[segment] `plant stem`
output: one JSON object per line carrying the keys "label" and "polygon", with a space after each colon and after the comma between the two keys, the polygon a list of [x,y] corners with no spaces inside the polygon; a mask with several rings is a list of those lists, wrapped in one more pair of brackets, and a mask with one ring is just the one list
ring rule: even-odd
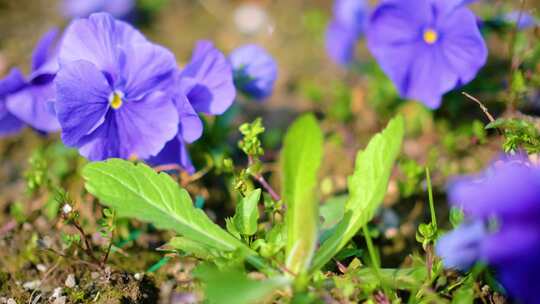
{"label": "plant stem", "polygon": [[89,256],[94,261],[99,263],[99,261],[95,256],[92,251],[92,247],[90,241],[82,228],[77,222],[76,220],[73,220],[72,223],[73,226],[78,230],[82,237],[85,243],[85,251]]}
{"label": "plant stem", "polygon": [[114,237],[115,233],[116,217],[116,212],[113,213],[112,226],[111,236],[107,250],[103,258],[102,263],[101,261],[102,266],[105,266],[108,260],[113,244]]}
{"label": "plant stem", "polygon": [[376,276],[380,283],[381,287],[385,285],[384,284],[382,276],[380,270],[380,264],[375,251],[369,231],[367,224],[362,225],[362,229],[367,246],[370,257],[371,262]]}
{"label": "plant stem", "polygon": [[435,229],[437,229],[437,222],[435,209],[434,204],[432,188],[431,180],[429,167],[426,167],[425,172],[426,170],[426,177],[428,192],[429,202],[431,217],[431,221],[434,228]]}
{"label": "plant stem", "polygon": [[280,195],[275,191],[265,179],[262,175],[257,175],[259,176],[254,175],[255,180],[260,183],[263,188],[269,193],[273,200],[278,201],[282,200],[281,199]]}
{"label": "plant stem", "polygon": [[[514,84],[514,73],[518,66],[517,57],[515,47],[519,30],[519,25],[521,21],[522,16],[525,5],[526,0],[521,0],[521,3],[517,20],[511,37],[509,49],[509,57],[510,61],[509,74],[510,89],[511,91]],[[515,112],[517,107],[516,102],[517,102],[515,97],[511,95],[510,106],[510,111]]]}
{"label": "plant stem", "polygon": [[[270,195],[274,201],[280,201],[281,199],[280,195],[276,192],[260,173],[256,174],[251,174],[251,175],[257,182],[261,184],[261,185]],[[248,155],[248,166],[250,166],[254,163],[252,155]]]}

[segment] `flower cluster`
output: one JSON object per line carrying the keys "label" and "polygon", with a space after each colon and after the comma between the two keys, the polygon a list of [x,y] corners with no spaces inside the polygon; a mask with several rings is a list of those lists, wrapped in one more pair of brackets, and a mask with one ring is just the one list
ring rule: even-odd
{"label": "flower cluster", "polygon": [[536,291],[540,287],[536,275],[540,269],[540,262],[537,257],[540,252],[540,223],[537,219],[540,215],[540,168],[521,158],[510,158],[496,162],[479,176],[471,176],[460,178],[449,186],[449,200],[455,206],[463,209],[466,216],[466,222],[456,229],[440,239],[437,245],[437,253],[441,256],[446,267],[464,270],[477,261],[482,261],[494,267],[501,282],[511,295],[526,303],[538,303]]}
{"label": "flower cluster", "polygon": [[[456,0],[383,0],[372,10],[366,22],[362,17],[367,9],[362,1],[336,1],[336,19],[331,22],[327,34],[327,48],[331,56],[340,63],[348,63],[352,58],[355,41],[364,27],[368,48],[386,74],[393,82],[401,97],[420,101],[430,108],[438,108],[444,94],[471,81],[485,64],[487,59],[487,48],[479,30],[476,17],[465,5],[472,1]],[[355,2],[355,6],[342,4],[348,2]]]}
{"label": "flower cluster", "polygon": [[[62,140],[68,146],[77,148],[81,154],[90,160],[102,160],[113,157],[142,159],[154,165],[167,164],[177,164],[189,172],[194,172],[186,146],[201,137],[204,126],[198,114],[222,115],[232,104],[236,98],[235,75],[241,75],[245,81],[239,83],[239,89],[256,99],[268,96],[272,90],[277,71],[274,60],[260,47],[248,57],[242,47],[232,54],[230,60],[209,41],[198,41],[191,60],[183,69],[178,68],[175,57],[169,50],[148,40],[130,24],[114,19],[109,13],[96,13],[87,18],[73,20],[66,30],[57,48],[55,43],[57,31],[49,32],[39,43],[34,54],[32,74],[26,80],[16,68],[0,83],[0,135],[9,135],[17,132],[26,124],[42,132],[61,131]],[[244,54],[240,61],[236,53]]]}

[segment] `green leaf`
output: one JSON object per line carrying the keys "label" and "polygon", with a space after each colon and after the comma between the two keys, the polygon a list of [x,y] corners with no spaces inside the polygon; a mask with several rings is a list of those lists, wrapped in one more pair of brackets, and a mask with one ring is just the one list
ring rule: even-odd
{"label": "green leaf", "polygon": [[313,114],[307,114],[296,120],[286,134],[281,157],[283,176],[282,184],[283,194],[283,200],[287,207],[287,211],[285,220],[287,227],[286,268],[297,274],[303,273],[307,271],[311,262],[317,241],[319,220],[318,205],[314,189],[317,182],[317,173],[322,159],[323,149],[323,134]]}
{"label": "green leaf", "polygon": [[[406,289],[418,289],[425,281],[427,277],[427,270],[425,266],[419,267],[392,269],[380,269],[381,278],[384,282],[385,285],[395,289],[405,290]],[[371,269],[363,267],[357,270],[352,270],[351,276],[355,277],[362,282],[373,283],[379,280]]]}
{"label": "green leaf", "polygon": [[474,287],[474,280],[469,275],[466,280],[464,282],[462,286],[453,293],[452,300],[451,304],[465,304],[474,303],[475,296]]}
{"label": "green leaf", "polygon": [[257,225],[259,217],[258,207],[258,203],[260,199],[261,195],[261,189],[257,189],[252,191],[243,198],[237,206],[235,216],[234,214],[233,220],[237,230],[240,234],[248,236],[254,235],[257,231]]}
{"label": "green leaf", "polygon": [[90,163],[83,170],[83,176],[86,181],[86,189],[101,200],[103,204],[115,209],[120,217],[134,218],[154,224],[157,228],[172,230],[188,238],[220,250],[232,251],[242,248],[243,244],[209,219],[203,211],[194,207],[191,199],[187,191],[179,187],[170,176],[164,173],[158,174],[151,168],[143,164],[134,164],[130,162],[118,159],[111,159],[107,161]]}
{"label": "green leaf", "polygon": [[388,184],[394,163],[400,151],[404,135],[404,124],[403,117],[399,116],[390,121],[386,129],[373,137],[365,150],[358,153],[356,160],[355,171],[348,181],[349,197],[345,207],[345,215],[331,236],[321,245],[314,258],[313,270],[318,270],[323,266],[348,243],[361,227],[371,220],[386,194]]}
{"label": "green leaf", "polygon": [[188,254],[200,259],[206,260],[210,260],[220,255],[211,247],[209,247],[190,239],[183,237],[173,237],[166,244],[159,248],[159,250],[173,250],[180,251],[184,253]]}
{"label": "green leaf", "polygon": [[330,229],[340,222],[344,215],[345,205],[347,198],[344,194],[339,196],[333,197],[327,200],[320,208],[320,216],[323,220],[321,228],[325,230]]}
{"label": "green leaf", "polygon": [[196,268],[193,275],[204,283],[205,283],[204,294],[208,303],[215,304],[227,304],[231,303],[240,304],[245,304],[258,303],[268,298],[278,289],[288,285],[291,282],[285,277],[281,276],[273,277],[269,279],[258,281],[250,279],[242,272],[235,270],[225,270],[221,271],[212,266],[203,264]]}

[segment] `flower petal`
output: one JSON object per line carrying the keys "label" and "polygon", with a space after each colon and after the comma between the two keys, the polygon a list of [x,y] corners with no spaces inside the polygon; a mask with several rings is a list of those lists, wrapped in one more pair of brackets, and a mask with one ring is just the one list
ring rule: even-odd
{"label": "flower petal", "polygon": [[9,95],[6,99],[6,106],[10,112],[18,118],[39,131],[50,132],[54,132],[60,130],[60,125],[55,114],[51,110],[48,103],[55,98],[55,90],[53,82],[46,85],[36,86],[29,86],[13,94]]}
{"label": "flower petal", "polygon": [[147,162],[154,166],[169,164],[177,164],[179,165],[190,174],[194,174],[195,169],[190,158],[188,149],[183,141],[181,137],[176,137],[168,142],[160,153],[154,157],[150,158]]}
{"label": "flower petal", "polygon": [[176,135],[178,130],[178,115],[172,102],[166,94],[156,93],[148,96],[143,100],[136,102],[127,101],[117,110],[109,110],[102,124],[79,141],[81,146],[79,152],[90,160],[96,161],[114,157],[126,159],[133,157],[145,159],[157,154],[162,150],[166,143]]}
{"label": "flower petal", "polygon": [[108,99],[112,90],[105,76],[98,69],[95,65],[87,61],[77,61],[63,65],[55,79],[56,91],[57,99],[55,103],[55,107],[59,122],[62,127],[62,138],[65,144],[69,146],[78,146],[78,142],[86,135],[102,123],[109,108],[109,103]]}
{"label": "flower petal", "polygon": [[479,218],[487,218],[495,214],[504,219],[509,219],[520,218],[524,220],[532,217],[537,219],[540,215],[540,208],[538,208],[538,199],[540,196],[540,170],[516,161],[504,161],[494,163],[486,172],[478,176],[468,176],[460,178],[451,183],[448,190],[449,196],[449,202],[464,209],[466,213]]}
{"label": "flower petal", "polygon": [[175,80],[177,69],[175,57],[170,51],[160,46],[147,42],[130,45],[121,56],[125,56],[121,62],[121,75],[124,82],[122,91],[126,94],[126,99],[133,100],[138,100],[144,98],[144,96],[152,92],[159,91],[168,91],[173,85]]}
{"label": "flower petal", "polygon": [[120,153],[117,157],[127,158],[134,154],[139,158],[144,159],[157,154],[161,151],[167,141],[171,140],[178,133],[178,115],[175,107],[172,101],[168,95],[160,93],[155,93],[148,96],[143,100],[136,102],[131,102],[127,101],[120,109],[115,112],[115,118],[118,129],[118,140],[123,148],[129,154]]}
{"label": "flower petal", "polygon": [[190,63],[181,71],[180,78],[180,87],[189,100],[193,107],[198,112],[202,112],[208,114],[222,114],[231,106],[236,96],[236,90],[234,85],[232,67],[222,52],[216,49],[211,41],[199,41],[196,46]]}
{"label": "flower petal", "polygon": [[203,125],[201,120],[199,116],[195,111],[189,102],[186,96],[180,93],[175,98],[175,103],[178,111],[179,117],[179,122],[178,133],[181,138],[188,143],[191,143],[195,141],[200,138],[203,132]]}
{"label": "flower petal", "polygon": [[2,98],[0,98],[0,137],[16,134],[24,127],[24,123],[8,111]]}
{"label": "flower petal", "polygon": [[342,26],[339,22],[335,21],[331,21],[327,29],[325,37],[325,44],[326,50],[330,57],[337,63],[342,65],[346,65],[350,63],[354,58],[355,48],[358,38],[357,34],[353,31],[346,27]]}
{"label": "flower petal", "polygon": [[441,257],[446,268],[452,268],[464,271],[466,270],[481,258],[481,249],[483,241],[487,235],[486,230],[482,221],[477,221],[472,223],[466,223],[462,224],[454,230],[444,235],[437,241],[436,248],[437,255]]}
{"label": "flower petal", "polygon": [[55,28],[51,30],[44,34],[36,46],[32,55],[32,70],[37,70],[44,66],[49,60],[52,54],[53,50],[52,50],[57,37],[58,37],[58,29]]}
{"label": "flower petal", "polygon": [[15,68],[10,70],[10,72],[7,76],[0,80],[0,97],[8,95],[13,93],[21,89],[27,85],[26,81],[23,75],[19,69]]}
{"label": "flower petal", "polygon": [[92,15],[87,19],[79,19],[72,21],[66,30],[64,36],[60,50],[59,59],[61,66],[73,61],[84,60],[91,62],[100,70],[111,74],[114,78],[118,72],[118,65],[120,61],[120,50],[137,43],[146,43],[144,36],[130,25],[124,22],[115,20],[112,16],[106,13],[97,13]]}
{"label": "flower petal", "polygon": [[487,47],[478,27],[475,15],[467,8],[463,7],[455,10],[452,14],[445,18],[440,30],[444,35],[441,42],[441,48],[444,53],[448,66],[458,75],[459,80],[459,84],[465,84],[473,80],[478,72],[486,63],[488,55]]}
{"label": "flower petal", "polygon": [[360,33],[364,31],[365,21],[369,11],[369,5],[368,1],[364,0],[337,0],[334,2],[333,11],[334,17],[336,22],[356,33]]}

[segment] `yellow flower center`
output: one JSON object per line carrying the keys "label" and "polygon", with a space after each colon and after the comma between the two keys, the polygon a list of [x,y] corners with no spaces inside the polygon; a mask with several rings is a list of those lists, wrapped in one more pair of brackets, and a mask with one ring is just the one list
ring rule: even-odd
{"label": "yellow flower center", "polygon": [[115,91],[110,95],[109,100],[110,106],[115,110],[119,109],[122,105],[123,104],[123,100],[124,94],[123,93],[119,91]]}
{"label": "yellow flower center", "polygon": [[423,38],[426,43],[429,44],[434,44],[438,39],[438,34],[435,30],[431,29],[426,29],[423,34]]}

